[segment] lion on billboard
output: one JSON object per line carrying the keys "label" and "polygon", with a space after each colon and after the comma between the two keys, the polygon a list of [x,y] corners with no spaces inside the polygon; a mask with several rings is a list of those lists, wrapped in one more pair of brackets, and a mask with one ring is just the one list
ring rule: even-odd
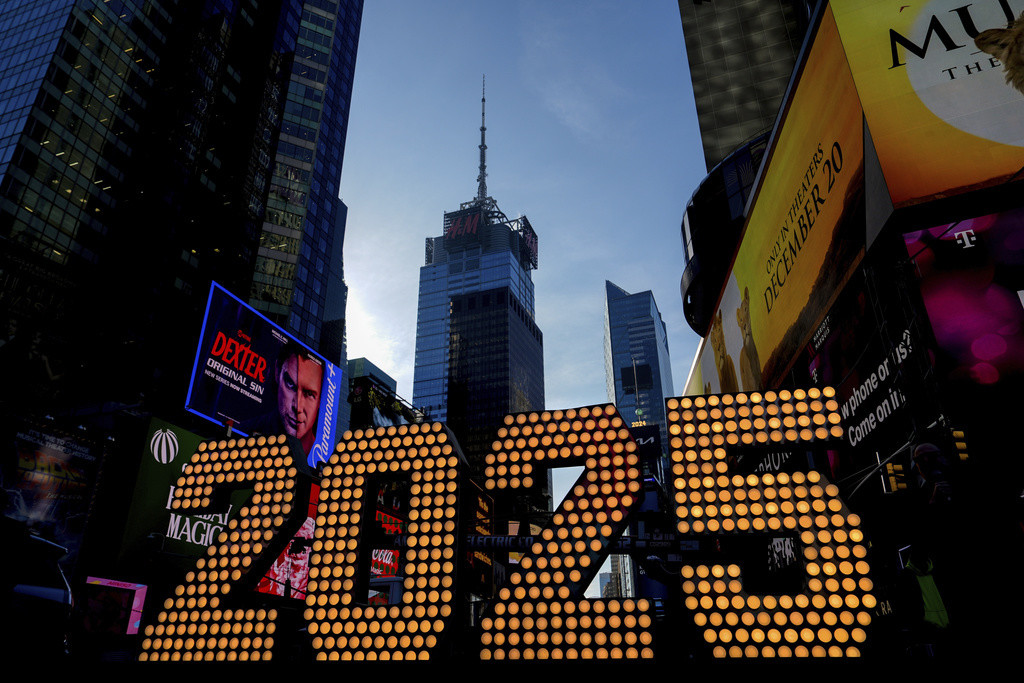
{"label": "lion on billboard", "polygon": [[745,287],[743,300],[736,311],[737,323],[742,335],[743,343],[740,355],[740,378],[743,390],[760,390],[762,381],[762,370],[758,352],[753,338],[750,314],[750,301],[749,288]]}
{"label": "lion on billboard", "polygon": [[995,57],[1003,64],[1007,83],[1024,94],[1024,12],[1016,20],[1005,29],[989,29],[981,32],[975,39],[976,46],[982,51]]}
{"label": "lion on billboard", "polygon": [[713,320],[709,335],[710,340],[714,354],[716,367],[720,385],[719,391],[723,393],[734,393],[739,391],[735,370],[735,364],[727,349],[724,334],[722,314],[720,310]]}

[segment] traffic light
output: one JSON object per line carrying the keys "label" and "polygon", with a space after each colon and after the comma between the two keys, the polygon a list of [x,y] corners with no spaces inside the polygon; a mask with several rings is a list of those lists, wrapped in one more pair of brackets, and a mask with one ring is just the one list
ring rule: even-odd
{"label": "traffic light", "polygon": [[885,466],[886,476],[888,483],[888,492],[893,493],[907,488],[904,466],[901,464],[887,463]]}
{"label": "traffic light", "polygon": [[961,430],[954,430],[953,432],[954,444],[960,461],[965,461],[968,459],[968,455],[965,432]]}

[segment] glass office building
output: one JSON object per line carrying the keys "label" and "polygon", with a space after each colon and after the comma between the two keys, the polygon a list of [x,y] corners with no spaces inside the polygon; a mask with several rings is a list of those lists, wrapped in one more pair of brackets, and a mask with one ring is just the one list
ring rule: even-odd
{"label": "glass office building", "polygon": [[660,427],[662,444],[667,444],[664,398],[674,396],[666,327],[651,291],[632,294],[606,280],[605,341],[605,358],[608,399],[615,403],[624,421],[632,426],[656,425]]}
{"label": "glass office building", "polygon": [[[324,321],[344,316],[326,294],[341,281],[340,249],[334,244],[343,207],[337,198],[362,0],[310,0],[170,2],[159,1],[11,0],[0,3],[0,313],[5,329],[3,367],[21,368],[18,382],[36,387],[40,409],[110,400],[134,404],[145,393],[148,406],[178,407],[211,279],[250,300],[312,346],[319,346]],[[29,367],[19,358],[46,358]]]}
{"label": "glass office building", "polygon": [[430,419],[444,421],[453,429],[470,459],[487,446],[505,414],[544,407],[543,337],[534,320],[534,287],[530,273],[536,266],[536,235],[525,216],[509,221],[490,199],[463,204],[461,210],[445,214],[445,234],[426,240],[426,264],[421,268],[420,279],[413,405],[427,412]]}
{"label": "glass office building", "polygon": [[[651,291],[630,294],[610,281],[606,281],[605,334],[605,362],[608,399],[614,403],[626,424],[633,428],[633,436],[641,446],[645,470],[662,482],[667,464],[663,449],[668,443],[664,399],[674,395],[666,327]],[[641,576],[638,581],[634,562],[627,555],[612,555],[610,559],[614,588],[621,597],[636,597],[639,581],[644,597],[650,597],[652,582]],[[658,496],[651,490],[647,503],[654,506]],[[660,444],[655,443],[655,431],[660,432]],[[630,534],[638,532],[634,522]],[[652,443],[643,445],[648,440]]]}
{"label": "glass office building", "polygon": [[284,92],[279,141],[274,149],[269,192],[264,212],[249,302],[301,339],[327,353],[331,361],[343,366],[345,361],[339,353],[343,337],[344,299],[335,304],[329,297],[343,288],[340,243],[344,237],[344,222],[347,211],[338,197],[363,0],[310,0],[303,3],[294,53]]}

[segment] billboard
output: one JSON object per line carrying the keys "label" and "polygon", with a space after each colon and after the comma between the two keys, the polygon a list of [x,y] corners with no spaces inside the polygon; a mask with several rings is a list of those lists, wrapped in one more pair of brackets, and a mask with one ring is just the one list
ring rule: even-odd
{"label": "billboard", "polygon": [[[893,462],[909,465],[910,453],[919,441],[934,438],[922,427],[937,418],[938,411],[924,376],[928,372],[930,349],[921,335],[915,310],[901,294],[898,266],[890,272],[884,264],[892,258],[891,249],[873,252],[864,268],[850,281],[815,331],[793,368],[792,377],[798,383],[833,387],[844,426],[842,438],[846,447],[829,449],[823,457],[815,456],[815,466],[835,480],[850,481],[861,479],[884,459],[893,455]],[[764,458],[763,471],[784,471],[795,449],[784,449]],[[880,491],[874,487],[875,477],[871,477],[871,491]]]}
{"label": "billboard", "polygon": [[135,488],[122,542],[122,557],[141,556],[147,538],[159,539],[160,549],[168,554],[168,561],[176,563],[183,569],[193,566],[195,560],[227,525],[251,494],[246,490],[231,493],[230,502],[224,509],[202,515],[189,515],[171,510],[171,502],[177,480],[203,438],[181,427],[157,418],[152,418],[146,430]]}
{"label": "billboard", "polygon": [[713,393],[760,390],[782,376],[863,255],[863,121],[857,93],[830,9],[826,8],[785,112],[776,131],[722,298],[687,388],[687,393]]}
{"label": "billboard", "polygon": [[316,514],[320,490],[319,484],[311,484],[307,513],[302,525],[285,548],[257,584],[256,590],[261,593],[281,596],[287,598],[302,600],[306,599],[309,576],[309,562],[316,526]]}
{"label": "billboard", "polygon": [[520,260],[529,264],[535,269],[538,264],[538,237],[532,226],[526,216],[522,216],[508,223],[512,228],[520,237]]}
{"label": "billboard", "polygon": [[1018,45],[1024,22],[1007,29],[1024,10],[1022,0],[984,0],[968,3],[957,0],[934,0],[909,4],[904,0],[835,0],[831,3],[893,204],[898,207],[989,186],[1012,178],[1024,162],[1024,78],[1019,57],[1012,57],[1010,45]]}
{"label": "billboard", "polygon": [[82,612],[83,629],[90,633],[110,633],[130,635],[138,633],[148,587],[144,584],[126,582],[89,576],[86,581],[85,592],[86,605]]}
{"label": "billboard", "polygon": [[214,282],[211,287],[185,406],[190,411],[244,436],[252,434],[287,434],[299,438],[311,467],[328,458],[336,442],[335,433],[343,371],[312,350],[288,335],[285,331]]}
{"label": "billboard", "polygon": [[1024,207],[1009,211],[978,217],[903,235],[909,254],[917,269],[922,297],[936,342],[935,366],[940,377],[957,385],[1004,386],[1009,394],[1024,375],[1024,218]]}
{"label": "billboard", "polygon": [[26,422],[16,424],[0,473],[4,503],[3,515],[33,528],[44,538],[66,548],[69,553],[63,564],[70,571],[77,559],[94,490],[103,450],[98,444],[71,433],[66,433],[45,422]]}
{"label": "billboard", "polygon": [[476,206],[471,208],[444,214],[444,237],[446,244],[462,242],[479,239],[481,227],[487,224],[482,206]]}
{"label": "billboard", "polygon": [[409,507],[409,490],[407,485],[400,481],[391,480],[382,482],[376,486],[376,498],[374,506],[374,522],[372,536],[376,543],[371,552],[370,579],[400,576],[401,551],[393,542],[393,538],[408,531],[406,519]]}

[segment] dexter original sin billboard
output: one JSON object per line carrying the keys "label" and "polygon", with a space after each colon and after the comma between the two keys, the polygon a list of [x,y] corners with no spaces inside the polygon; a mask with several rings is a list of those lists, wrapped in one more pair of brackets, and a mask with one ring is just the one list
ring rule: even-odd
{"label": "dexter original sin billboard", "polygon": [[220,425],[231,426],[234,433],[246,436],[254,433],[292,435],[300,441],[311,466],[327,460],[334,448],[342,371],[216,283],[212,283],[186,401],[186,409]]}
{"label": "dexter original sin billboard", "polygon": [[699,394],[760,390],[774,383],[787,369],[864,254],[864,217],[863,211],[864,145],[862,111],[831,10],[826,6],[768,153],[733,266],[708,334],[691,372],[686,393]]}
{"label": "dexter original sin billboard", "polygon": [[1024,165],[1024,58],[1019,51],[1024,32],[1024,0],[929,0],[832,0],[831,4],[893,205],[900,207],[998,184],[1014,177]]}

